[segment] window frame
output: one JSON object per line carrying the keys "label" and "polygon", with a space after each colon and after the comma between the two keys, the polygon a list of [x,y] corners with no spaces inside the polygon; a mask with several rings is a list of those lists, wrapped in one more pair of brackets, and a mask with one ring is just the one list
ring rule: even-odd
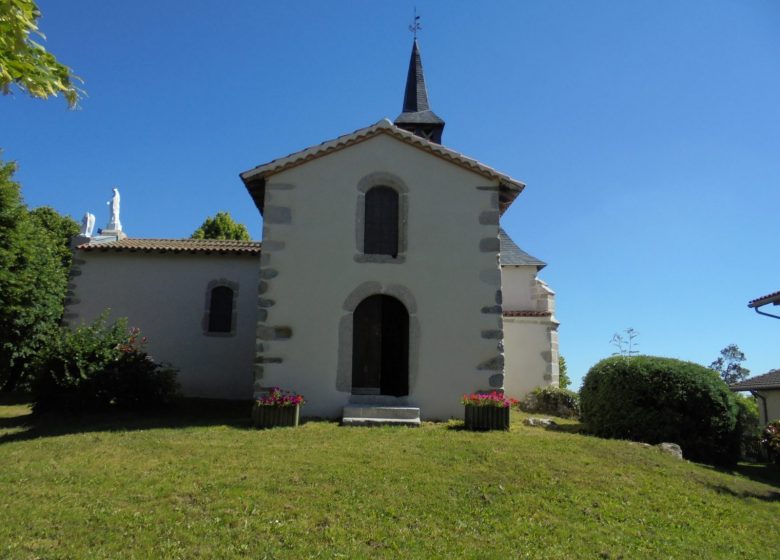
{"label": "window frame", "polygon": [[[409,190],[403,180],[393,174],[385,172],[374,172],[364,177],[358,182],[357,191],[355,228],[356,252],[354,258],[355,262],[364,263],[377,263],[400,264],[405,262],[407,247],[407,227],[409,206],[408,197]],[[378,186],[395,191],[397,195],[397,251],[395,255],[383,253],[367,253],[365,249],[366,221],[366,209],[367,193]]]}

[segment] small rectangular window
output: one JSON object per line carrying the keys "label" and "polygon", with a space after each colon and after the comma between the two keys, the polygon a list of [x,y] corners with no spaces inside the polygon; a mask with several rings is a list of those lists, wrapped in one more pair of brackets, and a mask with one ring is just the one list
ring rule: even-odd
{"label": "small rectangular window", "polygon": [[399,200],[398,193],[389,187],[379,186],[371,189],[366,193],[364,218],[365,222],[364,237],[364,253],[386,255],[396,257],[398,253],[399,211]]}
{"label": "small rectangular window", "polygon": [[211,290],[209,312],[208,331],[215,333],[231,333],[233,308],[233,290],[225,286],[217,286]]}

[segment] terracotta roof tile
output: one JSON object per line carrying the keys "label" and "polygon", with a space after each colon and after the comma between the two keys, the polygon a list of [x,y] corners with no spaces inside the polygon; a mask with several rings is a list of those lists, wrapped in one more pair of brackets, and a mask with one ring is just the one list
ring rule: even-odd
{"label": "terracotta roof tile", "polygon": [[744,380],[740,382],[730,385],[730,389],[736,391],[759,389],[780,389],[780,369],[774,369],[765,374]]}
{"label": "terracotta roof tile", "polygon": [[773,303],[777,305],[780,304],[780,291],[778,291],[773,293],[751,300],[748,304],[749,307],[756,307],[771,303]]}
{"label": "terracotta roof tile", "polygon": [[161,239],[125,238],[120,240],[100,241],[92,241],[77,246],[77,249],[84,251],[128,251],[188,253],[224,253],[258,255],[261,253],[261,242],[253,241],[220,240],[180,239]]}
{"label": "terracotta roof tile", "polygon": [[548,317],[552,316],[552,313],[548,311],[526,310],[520,310],[516,311],[503,311],[503,317]]}

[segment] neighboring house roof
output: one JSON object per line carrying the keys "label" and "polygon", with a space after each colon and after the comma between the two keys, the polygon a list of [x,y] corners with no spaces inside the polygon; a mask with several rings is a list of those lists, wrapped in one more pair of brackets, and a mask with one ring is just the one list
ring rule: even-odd
{"label": "neighboring house roof", "polygon": [[780,389],[780,369],[774,369],[765,374],[744,380],[734,384],[730,385],[730,389],[734,391],[743,391],[767,389]]}
{"label": "neighboring house roof", "polygon": [[539,271],[546,266],[546,263],[527,253],[521,249],[517,245],[501,227],[498,234],[500,245],[500,265],[505,266],[512,266],[529,265],[536,266]]}
{"label": "neighboring house roof", "polygon": [[78,245],[76,248],[83,251],[128,251],[188,253],[225,253],[259,255],[261,251],[262,242],[252,241],[197,239],[161,239],[125,238],[118,240],[114,239],[106,241],[100,240],[95,240]]}
{"label": "neighboring house roof", "polygon": [[748,307],[753,308],[769,304],[780,305],[780,291],[778,291],[752,300],[748,303]]}
{"label": "neighboring house roof", "polygon": [[525,184],[458,152],[420,137],[396,126],[386,118],[373,125],[271,161],[244,172],[240,176],[261,212],[263,211],[263,198],[265,186],[265,179],[286,170],[341,150],[383,134],[390,136],[447,161],[500,183],[499,198],[499,209],[502,214],[524,188]]}

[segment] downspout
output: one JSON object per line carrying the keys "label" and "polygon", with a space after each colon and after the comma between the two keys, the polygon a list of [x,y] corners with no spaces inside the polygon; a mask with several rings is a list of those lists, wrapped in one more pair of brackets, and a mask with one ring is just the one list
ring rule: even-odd
{"label": "downspout", "polygon": [[753,308],[756,312],[757,313],[766,316],[775,318],[780,319],[780,316],[761,311],[758,308],[762,306],[757,306]]}
{"label": "downspout", "polygon": [[764,418],[767,424],[769,422],[768,411],[767,405],[766,398],[755,391],[749,391],[753,397],[760,400],[762,404],[763,414]]}

